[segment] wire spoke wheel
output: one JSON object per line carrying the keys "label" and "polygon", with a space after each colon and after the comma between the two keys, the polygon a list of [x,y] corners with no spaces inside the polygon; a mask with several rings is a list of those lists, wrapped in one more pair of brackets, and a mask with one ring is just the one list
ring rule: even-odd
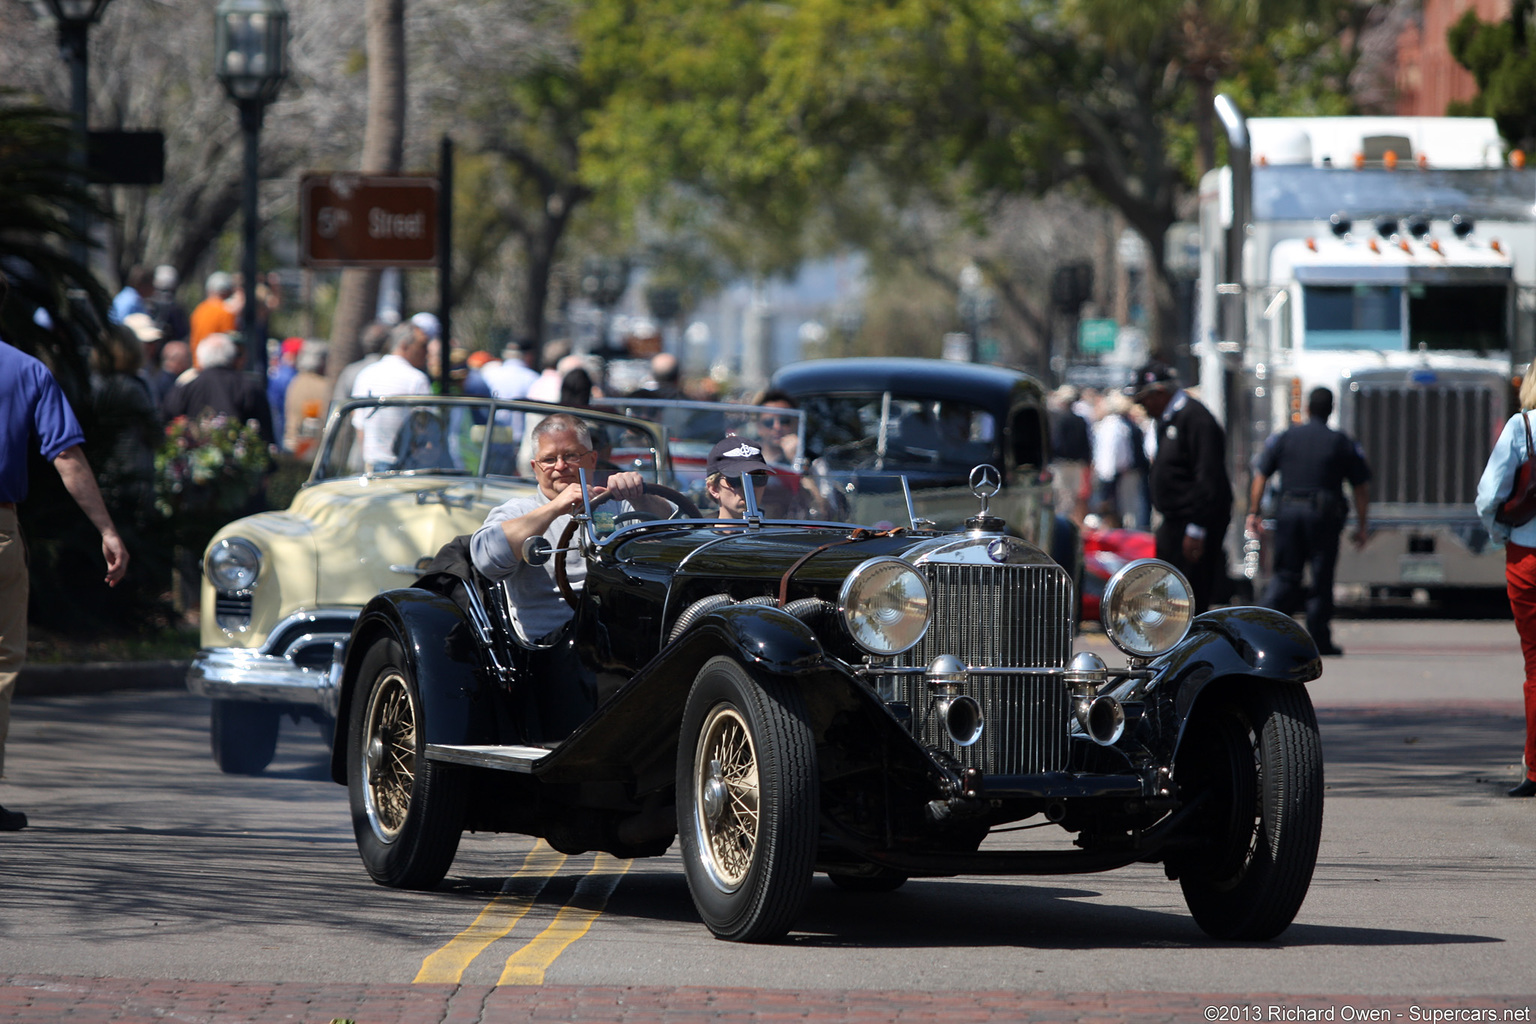
{"label": "wire spoke wheel", "polygon": [[1201,849],[1169,860],[1169,871],[1179,879],[1188,907],[1200,927],[1215,938],[1257,940],[1271,939],[1290,925],[1305,898],[1315,865],[1323,812],[1323,772],[1320,742],[1310,698],[1301,686],[1277,684],[1240,694],[1214,694],[1198,712],[1175,768],[1182,795],[1207,801],[1198,826],[1206,835]]}
{"label": "wire spoke wheel", "polygon": [[722,704],[711,711],[701,734],[695,762],[698,774],[695,792],[697,820],[701,822],[706,869],[722,891],[734,891],[745,879],[758,843],[760,818],[760,793],[757,761],[748,728],[737,708]]}
{"label": "wire spoke wheel", "polygon": [[717,937],[734,941],[765,941],[779,938],[790,928],[808,896],[816,858],[819,817],[819,792],[815,742],[802,695],[790,680],[751,675],[729,657],[716,657],[701,669],[688,696],[678,745],[676,775],[678,831],[689,890],[701,918]]}
{"label": "wire spoke wheel", "polygon": [[362,753],[366,760],[367,785],[365,791],[369,820],[380,839],[391,843],[404,825],[409,809],[416,776],[417,713],[411,693],[401,674],[391,673],[381,679],[371,699],[367,715],[366,745]]}
{"label": "wire spoke wheel", "polygon": [[431,888],[441,881],[453,861],[463,829],[466,799],[463,781],[452,766],[428,761],[424,755],[427,735],[421,689],[401,645],[393,639],[374,639],[363,658],[357,677],[357,691],[350,705],[346,737],[347,781],[355,836],[361,858],[374,881],[397,888]]}

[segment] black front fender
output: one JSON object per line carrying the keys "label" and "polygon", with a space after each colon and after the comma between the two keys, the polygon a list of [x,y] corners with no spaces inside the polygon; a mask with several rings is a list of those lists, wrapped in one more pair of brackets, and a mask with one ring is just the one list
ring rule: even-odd
{"label": "black front fender", "polygon": [[1322,666],[1315,644],[1305,629],[1288,616],[1260,607],[1223,608],[1197,616],[1184,643],[1151,664],[1157,678],[1147,690],[1158,693],[1162,700],[1170,702],[1177,721],[1176,739],[1181,739],[1186,725],[1202,693],[1217,683],[1240,687],[1273,684],[1302,685],[1321,676]]}
{"label": "black front fender", "polygon": [[640,775],[662,769],[671,770],[684,707],[695,677],[708,659],[723,654],[737,659],[750,671],[786,677],[801,677],[829,670],[828,659],[812,629],[788,613],[769,605],[730,605],[707,614],[644,666],[563,743],[557,751],[542,762],[536,774],[550,781],[605,775]]}
{"label": "black front fender", "polygon": [[345,756],[353,698],[362,682],[357,675],[368,649],[381,639],[393,639],[401,648],[420,694],[426,742],[456,744],[494,741],[475,726],[495,718],[480,713],[485,681],[473,629],[461,609],[447,597],[421,589],[399,589],[382,593],[371,600],[357,620],[348,646],[341,687],[331,765],[332,780],[346,784]]}

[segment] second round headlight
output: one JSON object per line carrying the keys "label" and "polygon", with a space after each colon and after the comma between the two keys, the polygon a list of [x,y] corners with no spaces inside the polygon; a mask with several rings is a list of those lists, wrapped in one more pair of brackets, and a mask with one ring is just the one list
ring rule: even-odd
{"label": "second round headlight", "polygon": [[1190,584],[1173,566],[1155,559],[1141,559],[1124,566],[1107,582],[1102,600],[1101,620],[1108,638],[1123,652],[1134,657],[1150,658],[1170,650],[1184,638],[1191,622],[1194,604]]}
{"label": "second round headlight", "polygon": [[861,563],[845,580],[839,596],[839,611],[853,641],[865,651],[880,656],[894,655],[908,650],[921,640],[929,623],[930,596],[926,580],[907,563],[895,558],[877,558]]}
{"label": "second round headlight", "polygon": [[239,592],[251,589],[255,584],[260,571],[261,559],[259,550],[249,541],[237,537],[220,540],[211,546],[206,557],[206,568],[208,579],[217,590],[228,592]]}

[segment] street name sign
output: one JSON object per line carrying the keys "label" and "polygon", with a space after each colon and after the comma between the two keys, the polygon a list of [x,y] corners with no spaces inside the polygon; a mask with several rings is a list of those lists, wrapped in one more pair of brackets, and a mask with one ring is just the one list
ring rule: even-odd
{"label": "street name sign", "polygon": [[301,264],[316,269],[353,267],[372,268],[428,268],[438,266],[438,179],[426,177],[388,177],[340,173],[304,176],[300,182]]}

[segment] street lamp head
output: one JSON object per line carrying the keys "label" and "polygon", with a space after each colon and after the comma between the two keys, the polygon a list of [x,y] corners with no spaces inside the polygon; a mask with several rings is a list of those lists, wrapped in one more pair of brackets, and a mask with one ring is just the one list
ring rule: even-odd
{"label": "street lamp head", "polygon": [[60,26],[85,26],[98,22],[104,9],[111,0],[42,0],[43,4]]}
{"label": "street lamp head", "polygon": [[275,98],[288,72],[286,54],[288,13],[280,0],[221,0],[216,10],[215,70],[231,98],[240,101],[270,102]]}

